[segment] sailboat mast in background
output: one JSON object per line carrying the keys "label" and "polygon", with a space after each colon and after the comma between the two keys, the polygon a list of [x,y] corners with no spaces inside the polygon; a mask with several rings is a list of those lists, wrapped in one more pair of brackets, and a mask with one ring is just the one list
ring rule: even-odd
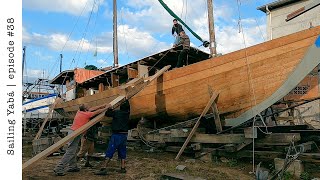
{"label": "sailboat mast in background", "polygon": [[118,67],[118,49],[117,32],[117,4],[116,0],[113,0],[113,47],[114,63],[114,67]]}
{"label": "sailboat mast in background", "polygon": [[216,46],[215,35],[214,26],[213,9],[213,0],[207,0],[208,12],[208,16],[209,30],[210,46],[210,55],[213,56],[211,57],[216,56],[217,52],[216,51]]}

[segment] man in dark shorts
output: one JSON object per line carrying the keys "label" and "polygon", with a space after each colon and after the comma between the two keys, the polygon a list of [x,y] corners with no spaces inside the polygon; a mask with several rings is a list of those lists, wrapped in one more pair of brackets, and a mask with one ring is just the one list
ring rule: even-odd
{"label": "man in dark shorts", "polygon": [[105,159],[101,164],[101,169],[94,174],[99,175],[107,175],[107,171],[106,169],[116,150],[117,150],[118,154],[118,158],[120,159],[121,163],[121,168],[120,172],[122,173],[126,173],[125,165],[126,153],[127,136],[128,130],[128,123],[130,115],[130,106],[129,101],[127,101],[122,104],[121,104],[119,109],[113,110],[109,110],[106,112],[106,116],[114,118],[112,120],[112,134],[109,141],[108,147],[106,152]]}

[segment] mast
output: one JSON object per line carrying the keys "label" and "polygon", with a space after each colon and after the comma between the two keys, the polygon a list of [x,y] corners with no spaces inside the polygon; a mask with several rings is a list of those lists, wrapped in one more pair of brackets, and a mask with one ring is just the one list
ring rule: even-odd
{"label": "mast", "polygon": [[117,4],[116,0],[113,0],[113,47],[114,63],[114,67],[118,67],[118,50],[117,33]]}
{"label": "mast", "polygon": [[62,71],[62,60],[63,56],[64,55],[60,54],[60,74]]}
{"label": "mast", "polygon": [[26,46],[24,46],[23,49],[23,56],[22,69],[22,78],[24,74],[25,57],[26,51]]}
{"label": "mast", "polygon": [[214,26],[213,9],[213,0],[207,0],[208,12],[208,19],[209,29],[210,45],[210,54],[212,57],[216,56],[217,52],[216,54],[216,46],[215,35]]}

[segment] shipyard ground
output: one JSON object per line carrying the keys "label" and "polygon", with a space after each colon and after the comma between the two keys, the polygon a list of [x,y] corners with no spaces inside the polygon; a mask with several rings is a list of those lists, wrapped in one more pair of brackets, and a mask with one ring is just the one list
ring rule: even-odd
{"label": "shipyard ground", "polygon": [[[80,172],[66,173],[66,175],[58,177],[54,175],[53,170],[54,167],[61,158],[61,156],[50,156],[36,164],[34,167],[23,172],[23,179],[28,180],[39,180],[43,179],[47,180],[54,179],[82,179],[86,180],[91,179],[146,179],[144,180],[159,179],[163,174],[170,173],[179,174],[202,178],[204,179],[227,180],[239,179],[243,180],[250,179],[255,179],[249,173],[252,167],[251,167],[250,163],[245,163],[232,161],[225,163],[214,163],[203,160],[196,159],[195,162],[184,162],[191,157],[187,157],[183,156],[178,162],[174,160],[176,154],[164,152],[158,153],[136,152],[138,151],[128,150],[127,169],[127,174],[118,174],[119,164],[115,157],[115,160],[111,161],[109,172],[110,174],[106,176],[94,176],[95,168],[87,168],[83,167],[83,163],[79,163],[81,168]],[[32,146],[30,144],[24,145],[23,152],[23,162],[25,162],[31,158]],[[177,165],[184,165],[187,167],[182,171],[175,170]],[[99,161],[95,161],[91,164],[98,166]]]}

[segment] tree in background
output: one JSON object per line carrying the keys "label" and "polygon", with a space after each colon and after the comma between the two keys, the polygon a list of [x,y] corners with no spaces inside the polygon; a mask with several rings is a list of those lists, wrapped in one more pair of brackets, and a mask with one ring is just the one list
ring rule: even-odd
{"label": "tree in background", "polygon": [[96,66],[92,65],[87,65],[83,68],[89,70],[97,70],[98,68]]}

